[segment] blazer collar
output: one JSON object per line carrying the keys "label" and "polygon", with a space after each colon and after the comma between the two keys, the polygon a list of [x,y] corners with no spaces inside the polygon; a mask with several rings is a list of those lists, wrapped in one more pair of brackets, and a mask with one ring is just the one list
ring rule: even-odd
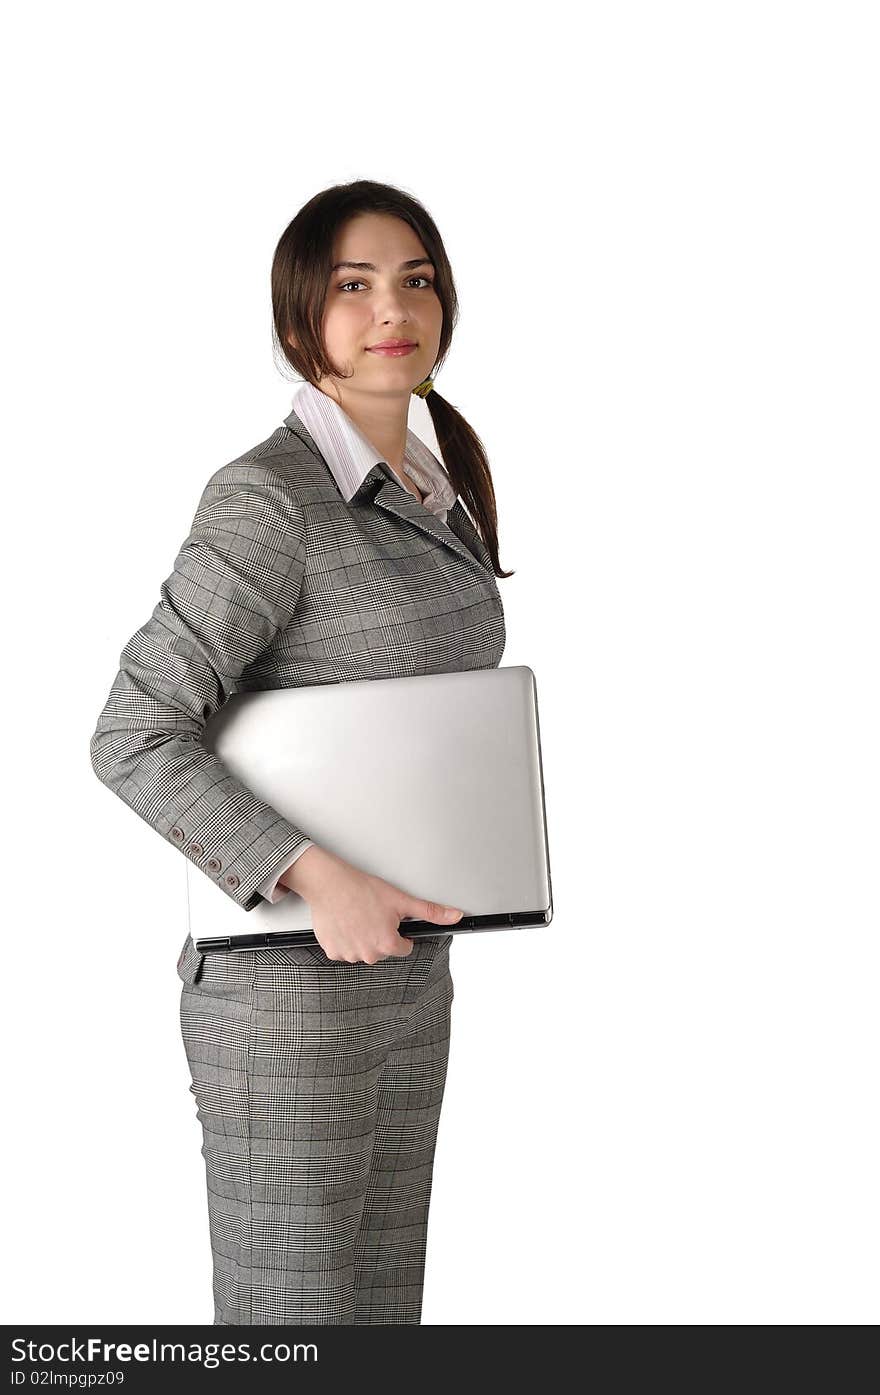
{"label": "blazer collar", "polygon": [[[478,566],[483,574],[487,571],[495,577],[489,552],[457,496],[448,511],[445,523],[402,485],[386,461],[379,460],[368,469],[345,502],[357,507],[376,506],[415,527],[429,538],[454,552],[469,564]],[[313,453],[327,469],[343,497],[347,494],[311,432],[295,410],[291,410],[283,422]]]}
{"label": "blazer collar", "polygon": [[[381,460],[376,448],[342,407],[331,397],[306,381],[298,389],[293,400],[293,409],[318,447],[344,498],[349,501],[374,465]],[[424,506],[444,520],[456,497],[455,490],[442,463],[411,429],[407,427],[402,471],[412,479],[424,497]]]}

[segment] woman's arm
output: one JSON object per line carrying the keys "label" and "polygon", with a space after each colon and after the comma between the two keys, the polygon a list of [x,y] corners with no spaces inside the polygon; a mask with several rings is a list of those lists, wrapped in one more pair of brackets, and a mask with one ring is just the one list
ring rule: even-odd
{"label": "woman's arm", "polygon": [[253,460],[224,466],[206,485],[189,533],[160,589],[160,599],[148,621],[129,640],[121,653],[120,668],[89,744],[92,764],[98,778],[247,912],[260,903],[262,886],[310,843],[307,834],[253,794],[199,740],[205,724],[235,689],[236,680],[290,621],[299,597],[304,565],[305,523],[302,509],[280,467]]}

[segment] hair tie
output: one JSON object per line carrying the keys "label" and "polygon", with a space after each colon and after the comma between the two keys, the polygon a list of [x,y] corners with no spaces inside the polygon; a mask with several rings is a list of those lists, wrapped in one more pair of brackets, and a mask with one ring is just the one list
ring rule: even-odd
{"label": "hair tie", "polygon": [[434,378],[428,377],[421,383],[412,390],[413,394],[425,398],[434,386]]}

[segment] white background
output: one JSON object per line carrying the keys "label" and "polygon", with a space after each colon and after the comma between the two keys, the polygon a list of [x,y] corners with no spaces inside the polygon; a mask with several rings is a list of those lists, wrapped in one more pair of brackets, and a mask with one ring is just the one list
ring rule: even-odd
{"label": "white background", "polygon": [[210,473],[276,429],[295,391],[270,355],[269,261],[282,228],[318,189],[362,176],[399,184],[427,204],[448,246],[463,310],[439,388],[472,422],[488,448],[498,499],[508,664],[530,664],[538,678],[555,911],[551,928],[455,941],[452,1051],[435,1168],[423,1320],[426,1324],[865,1323],[877,1322],[878,539],[878,56],[871,4],[739,3],[331,7],[195,4],[32,6],[6,25],[4,291],[4,898],[5,1322],[212,1322],[211,1269],[201,1136],[178,1024],[184,859],[94,778],[87,747],[127,638],[149,617]]}

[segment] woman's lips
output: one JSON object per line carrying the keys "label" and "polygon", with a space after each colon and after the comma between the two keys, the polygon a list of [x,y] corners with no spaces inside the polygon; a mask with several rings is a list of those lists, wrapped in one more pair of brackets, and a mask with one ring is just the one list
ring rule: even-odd
{"label": "woman's lips", "polygon": [[418,345],[412,344],[407,345],[389,346],[377,346],[371,347],[366,351],[385,356],[404,356],[413,352]]}

